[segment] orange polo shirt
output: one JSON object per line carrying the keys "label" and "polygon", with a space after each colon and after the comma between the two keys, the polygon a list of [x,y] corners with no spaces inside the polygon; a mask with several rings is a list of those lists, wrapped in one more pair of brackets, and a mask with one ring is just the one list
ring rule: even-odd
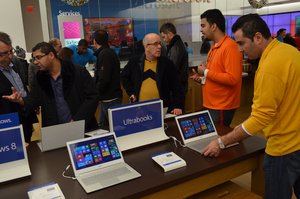
{"label": "orange polo shirt", "polygon": [[202,85],[203,97],[203,106],[207,108],[218,110],[226,110],[238,108],[240,105],[240,98],[242,79],[242,54],[237,43],[233,40],[226,34],[218,43],[211,48],[208,54],[206,67],[209,71],[207,73],[206,77],[206,81],[204,85]]}

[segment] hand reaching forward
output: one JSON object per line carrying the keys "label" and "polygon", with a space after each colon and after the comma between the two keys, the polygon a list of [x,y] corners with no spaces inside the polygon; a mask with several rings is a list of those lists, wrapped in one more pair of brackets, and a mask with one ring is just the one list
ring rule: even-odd
{"label": "hand reaching forward", "polygon": [[212,140],[208,146],[202,151],[202,154],[205,156],[215,157],[219,156],[221,150],[218,143],[217,139],[213,140]]}
{"label": "hand reaching forward", "polygon": [[20,104],[22,107],[24,104],[24,103],[23,99],[21,95],[21,92],[19,92],[13,87],[11,87],[12,91],[12,94],[10,95],[6,95],[2,96],[2,98],[10,101],[13,102]]}

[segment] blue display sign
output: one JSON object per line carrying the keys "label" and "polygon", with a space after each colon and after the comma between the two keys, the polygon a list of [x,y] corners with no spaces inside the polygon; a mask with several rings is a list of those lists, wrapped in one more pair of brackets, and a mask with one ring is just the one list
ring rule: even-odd
{"label": "blue display sign", "polygon": [[0,115],[0,129],[8,128],[10,127],[19,126],[19,120],[18,113],[9,113],[11,114],[6,114]]}
{"label": "blue display sign", "polygon": [[162,100],[156,100],[154,101],[148,101],[139,103],[116,107],[111,109],[110,121],[112,121],[112,131],[114,131],[117,137],[123,136],[140,132],[154,129],[163,127],[162,112]]}
{"label": "blue display sign", "polygon": [[25,158],[24,155],[22,140],[20,128],[19,127],[17,128],[6,130],[0,131],[0,164],[23,159]]}

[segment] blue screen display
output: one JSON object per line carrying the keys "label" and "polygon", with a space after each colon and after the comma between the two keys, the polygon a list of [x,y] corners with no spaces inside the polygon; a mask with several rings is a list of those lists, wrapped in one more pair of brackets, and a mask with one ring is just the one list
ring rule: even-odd
{"label": "blue screen display", "polygon": [[20,160],[25,158],[24,154],[22,141],[21,132],[19,128],[15,128],[17,129],[13,129],[0,131],[0,164]]}
{"label": "blue screen display", "polygon": [[19,124],[19,118],[18,113],[10,113],[8,114],[4,114],[0,115],[0,129],[2,129],[12,127],[19,126],[20,122]]}
{"label": "blue screen display", "polygon": [[117,137],[123,136],[140,132],[153,129],[162,127],[162,111],[161,113],[162,106],[160,101],[151,104],[147,103],[143,104],[141,102],[139,106],[133,107],[129,106],[125,106],[124,109],[116,110],[112,109],[113,130],[116,134]]}
{"label": "blue screen display", "polygon": [[209,113],[203,113],[179,119],[178,120],[179,123],[185,139],[193,138],[199,136],[211,133],[211,132],[215,132],[215,130],[212,122],[208,114]]}
{"label": "blue screen display", "polygon": [[108,135],[110,136],[103,137],[96,139],[86,141],[82,141],[82,142],[70,145],[73,160],[75,164],[76,169],[78,170],[96,165],[102,164],[113,160],[120,159],[121,155],[119,151],[115,140],[113,135]]}

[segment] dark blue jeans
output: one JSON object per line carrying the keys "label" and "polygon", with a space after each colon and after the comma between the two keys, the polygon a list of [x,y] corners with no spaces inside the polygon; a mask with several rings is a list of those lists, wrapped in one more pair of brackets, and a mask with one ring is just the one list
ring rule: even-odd
{"label": "dark blue jeans", "polygon": [[[225,110],[221,111],[223,112],[223,124],[224,126],[228,126],[229,127],[232,121],[234,114],[236,110],[237,109],[233,109],[229,110]],[[221,110],[217,110],[209,109],[208,110],[211,116],[214,123],[216,124],[220,124],[220,118]]]}
{"label": "dark blue jeans", "polygon": [[106,102],[100,101],[99,103],[100,107],[99,126],[100,128],[107,127],[109,123],[108,120],[108,109],[113,106],[120,105],[122,100],[121,98],[118,98],[112,101]]}
{"label": "dark blue jeans", "polygon": [[300,150],[283,156],[271,156],[266,154],[264,160],[265,184],[265,199],[290,199],[292,195],[293,189],[295,194],[298,199],[300,198]]}

